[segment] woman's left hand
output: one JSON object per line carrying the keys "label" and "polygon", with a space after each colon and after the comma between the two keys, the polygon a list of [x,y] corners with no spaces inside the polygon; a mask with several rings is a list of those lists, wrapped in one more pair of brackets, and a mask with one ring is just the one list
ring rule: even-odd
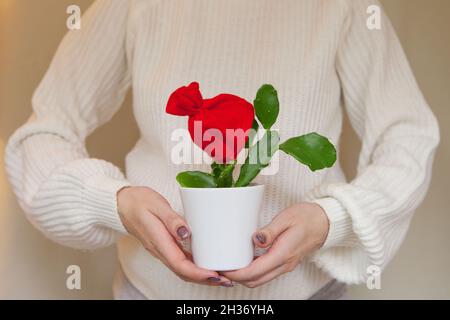
{"label": "woman's left hand", "polygon": [[284,210],[277,215],[270,224],[259,230],[254,234],[253,239],[256,246],[263,248],[270,247],[267,252],[257,258],[248,266],[239,270],[227,272],[223,272],[223,275],[229,279],[242,284],[250,288],[254,288],[262,285],[272,280],[285,273],[292,271],[302,260],[306,256],[321,247],[325,241],[328,233],[329,223],[328,219],[323,209],[318,204],[302,202],[294,205]]}

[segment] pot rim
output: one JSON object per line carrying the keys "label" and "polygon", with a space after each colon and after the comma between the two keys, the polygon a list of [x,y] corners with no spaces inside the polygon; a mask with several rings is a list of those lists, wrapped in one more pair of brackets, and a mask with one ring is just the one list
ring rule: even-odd
{"label": "pot rim", "polygon": [[198,190],[211,191],[215,191],[217,192],[226,190],[230,191],[243,190],[255,189],[264,188],[265,186],[266,185],[253,183],[248,186],[242,187],[238,187],[214,188],[203,188],[185,187],[179,186],[179,189],[182,190]]}

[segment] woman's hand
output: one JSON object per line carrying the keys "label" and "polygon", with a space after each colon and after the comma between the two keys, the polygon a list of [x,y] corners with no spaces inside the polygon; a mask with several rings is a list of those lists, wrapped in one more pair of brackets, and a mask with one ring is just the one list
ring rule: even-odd
{"label": "woman's hand", "polygon": [[292,271],[302,260],[307,255],[320,248],[326,239],[328,233],[329,223],[327,216],[323,210],[319,205],[311,203],[299,203],[284,210],[276,216],[270,224],[256,232],[253,238],[255,245],[264,248],[271,246],[266,253],[257,258],[248,266],[240,270],[228,272],[224,272],[223,275],[250,288],[254,288],[262,285],[285,273]]}
{"label": "woman's hand", "polygon": [[173,210],[167,200],[162,196],[150,188],[142,187],[127,187],[120,190],[117,195],[118,209],[121,220],[128,232],[137,238],[152,255],[163,262],[166,266],[182,279],[186,281],[215,286],[220,285],[228,287],[233,285],[231,281],[215,272],[199,268],[191,261],[189,253],[184,252],[178,241],[186,240],[191,236],[187,225],[184,219]]}

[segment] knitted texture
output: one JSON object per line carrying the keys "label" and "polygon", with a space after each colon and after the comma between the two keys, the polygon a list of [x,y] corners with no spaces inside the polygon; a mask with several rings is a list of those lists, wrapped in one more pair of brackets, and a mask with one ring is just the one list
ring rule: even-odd
{"label": "knitted texture", "polygon": [[[125,273],[132,283],[148,298],[202,299],[301,299],[309,297],[332,278],[348,283],[365,282],[368,266],[376,265],[383,269],[397,251],[404,238],[414,211],[424,197],[429,183],[433,155],[440,139],[437,123],[418,87],[393,29],[383,12],[381,18],[381,30],[369,30],[366,24],[368,6],[379,3],[373,0],[340,0],[330,1],[308,0],[144,0],[138,1],[102,0],[94,3],[83,17],[81,30],[70,31],[63,40],[45,76],[32,98],[34,116],[10,138],[6,152],[6,168],[10,181],[22,207],[31,222],[52,240],[71,247],[92,249],[113,244],[121,234],[125,234],[118,243],[119,258]],[[171,153],[176,143],[171,135],[177,128],[185,128],[186,119],[167,115],[164,108],[172,90],[198,80],[206,97],[229,91],[252,102],[257,89],[266,82],[277,87],[281,109],[277,125],[282,139],[314,131],[326,136],[338,147],[344,111],[348,114],[352,125],[362,142],[356,179],[347,182],[338,162],[330,169],[313,173],[284,154],[279,154],[278,173],[260,176],[255,181],[267,185],[259,223],[264,226],[281,210],[299,201],[314,201],[323,207],[330,219],[330,230],[325,245],[292,271],[259,288],[249,289],[239,285],[233,288],[214,288],[183,282],[144,249],[134,238],[127,236],[117,212],[116,192],[126,185],[150,186],[165,196],[176,210],[182,213],[175,176],[180,171],[193,169],[206,170],[208,165],[197,166],[173,163]],[[142,136],[126,158],[126,177],[111,163],[89,158],[84,142],[86,137],[111,118],[120,106],[130,85],[133,90],[134,113]],[[127,135],[127,128],[120,128],[122,134]]]}

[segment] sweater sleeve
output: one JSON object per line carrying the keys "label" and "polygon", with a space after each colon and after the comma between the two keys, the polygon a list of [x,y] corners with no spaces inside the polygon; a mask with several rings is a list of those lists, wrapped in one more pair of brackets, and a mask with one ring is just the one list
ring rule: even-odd
{"label": "sweater sleeve", "polygon": [[118,168],[105,161],[89,158],[85,145],[85,139],[94,129],[108,121],[122,104],[130,83],[127,59],[129,0],[104,0],[95,2],[83,16],[80,30],[70,31],[63,40],[46,74],[34,94],[32,100],[33,114],[29,121],[14,133],[7,144],[5,161],[8,177],[21,206],[31,222],[49,238],[61,244],[77,248],[92,249],[109,245],[114,242],[118,234],[126,232],[117,213],[116,192],[129,184]]}
{"label": "sweater sleeve", "polygon": [[346,283],[361,283],[367,279],[369,266],[377,266],[382,270],[395,254],[404,239],[414,212],[425,196],[429,183],[434,152],[439,142],[439,131],[437,122],[422,95],[415,80],[404,53],[387,16],[381,10],[381,30],[370,30],[365,23],[368,17],[367,8],[371,5],[381,6],[376,0],[350,0],[346,2],[348,14],[336,60],[336,69],[341,82],[344,103],[352,125],[362,142],[356,178],[348,183],[335,183],[322,185],[312,191],[307,198],[321,206],[328,216],[330,223],[329,234],[323,247],[311,257],[316,264],[335,278]]}

